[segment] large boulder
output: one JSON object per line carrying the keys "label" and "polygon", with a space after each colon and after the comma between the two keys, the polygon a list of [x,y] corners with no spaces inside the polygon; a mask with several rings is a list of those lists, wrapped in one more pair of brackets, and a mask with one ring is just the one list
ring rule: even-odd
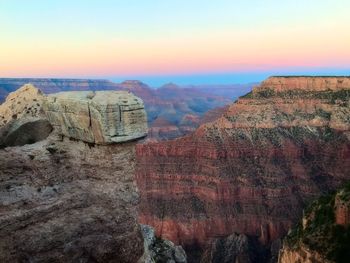
{"label": "large boulder", "polygon": [[62,92],[55,94],[49,95],[44,105],[44,109],[49,120],[59,134],[72,138],[90,143],[101,144],[109,144],[134,140],[146,136],[147,132],[147,118],[144,106],[143,101],[129,92],[123,91],[102,91],[92,92],[79,91],[75,92]]}
{"label": "large boulder", "polygon": [[11,146],[19,146],[34,143],[48,137],[52,130],[52,127],[48,121],[42,109],[42,104],[45,99],[45,95],[38,89],[31,84],[27,84],[16,91],[9,94],[4,103],[0,105],[0,147]]}

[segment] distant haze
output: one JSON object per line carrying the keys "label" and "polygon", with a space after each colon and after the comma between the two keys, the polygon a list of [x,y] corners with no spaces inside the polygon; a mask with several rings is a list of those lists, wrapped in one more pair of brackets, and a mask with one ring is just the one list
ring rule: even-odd
{"label": "distant haze", "polygon": [[105,78],[115,82],[121,82],[125,80],[139,80],[147,84],[152,87],[159,87],[167,83],[174,83],[181,86],[200,85],[221,85],[244,84],[258,83],[271,76],[282,75],[310,75],[314,76],[331,75],[337,75],[339,76],[350,75],[350,70],[343,69],[325,68],[309,69],[311,68],[303,68],[301,69],[277,70],[273,71],[253,72],[239,72],[215,74],[204,74],[182,75],[157,75],[159,76],[151,75],[132,75],[105,77]]}

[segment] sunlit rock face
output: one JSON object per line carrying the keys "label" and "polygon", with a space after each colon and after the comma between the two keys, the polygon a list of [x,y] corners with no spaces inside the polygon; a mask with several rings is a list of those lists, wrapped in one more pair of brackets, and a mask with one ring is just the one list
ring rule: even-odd
{"label": "sunlit rock face", "polygon": [[97,144],[108,144],[129,141],[144,137],[147,135],[147,118],[142,100],[130,93],[125,91],[105,91],[87,92],[81,91],[79,92],[65,92],[49,95],[44,105],[44,109],[49,120],[58,133],[71,138]]}
{"label": "sunlit rock face", "polygon": [[335,189],[345,181],[350,179],[350,78],[279,77],[269,79],[226,109],[225,113],[215,121],[200,126],[193,134],[171,141],[137,145],[137,181],[141,196],[141,201],[139,217],[141,222],[153,226],[157,234],[184,246],[205,245],[213,238],[227,236],[235,232],[257,237],[261,243],[267,245],[285,235],[290,227],[301,217],[303,207],[312,199],[325,192]]}
{"label": "sunlit rock face", "polygon": [[26,84],[17,90],[8,95],[5,102],[0,105],[0,147],[24,145],[37,142],[48,137],[52,130],[52,127],[46,118],[42,108],[43,102],[45,99],[45,95],[36,87],[30,84]]}

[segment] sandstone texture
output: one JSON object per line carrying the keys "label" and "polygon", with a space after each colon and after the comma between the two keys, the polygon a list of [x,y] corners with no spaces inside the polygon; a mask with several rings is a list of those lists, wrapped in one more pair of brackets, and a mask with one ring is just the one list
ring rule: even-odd
{"label": "sandstone texture", "polygon": [[230,106],[220,118],[213,122],[200,126],[193,134],[170,141],[137,145],[137,183],[141,193],[140,222],[154,227],[158,236],[166,238],[184,246],[187,252],[194,246],[205,247],[212,238],[227,236],[235,232],[258,238],[260,243],[268,246],[286,234],[290,228],[302,216],[302,210],[310,200],[340,186],[343,182],[350,179],[350,91],[349,78],[272,77]]}
{"label": "sandstone texture", "polygon": [[82,91],[78,92],[63,92],[49,95],[44,104],[44,109],[48,119],[58,133],[67,137],[91,143],[100,144],[108,144],[129,141],[141,138],[147,136],[147,117],[142,100],[130,93],[125,91],[107,91],[85,92]]}
{"label": "sandstone texture", "polygon": [[32,85],[29,84],[22,87],[16,91],[9,94],[5,102],[0,105],[0,147],[8,146],[21,145],[32,143],[45,139],[52,131],[52,127],[46,118],[42,108],[45,96],[41,91]]}
{"label": "sandstone texture", "polygon": [[305,262],[322,263],[327,262],[336,263],[344,263],[349,261],[350,253],[350,222],[348,220],[350,205],[350,186],[349,183],[346,187],[333,194],[323,196],[311,204],[304,212],[302,220],[289,232],[283,243],[283,247],[280,251],[279,256],[279,263],[290,263]]}

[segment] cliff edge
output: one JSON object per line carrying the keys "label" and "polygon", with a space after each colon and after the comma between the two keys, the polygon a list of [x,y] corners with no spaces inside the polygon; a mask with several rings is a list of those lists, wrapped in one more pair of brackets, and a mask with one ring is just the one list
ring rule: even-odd
{"label": "cliff edge", "polygon": [[[86,104],[83,100],[71,100],[65,105],[63,100],[57,98],[56,104],[48,106],[56,109],[53,114],[63,121],[59,127],[55,121],[51,122],[56,130],[41,140],[27,143],[21,146],[7,147],[0,149],[0,262],[128,262],[133,263],[138,261],[144,253],[144,241],[135,215],[139,199],[134,180],[136,141],[102,145],[86,143],[85,137],[61,136],[59,128],[76,129],[85,125],[84,120],[73,117],[80,114],[87,117]],[[116,119],[112,110],[102,117],[93,121],[102,132],[108,132]],[[95,103],[92,107],[108,108],[114,97],[112,92],[111,96],[105,93],[107,103]],[[17,115],[16,122],[28,116],[33,109],[27,107],[30,112],[22,114],[9,111],[5,116]],[[19,97],[14,96],[7,104],[12,111],[23,104],[17,104]],[[28,100],[32,91],[38,91],[32,88],[21,90],[24,100],[31,103],[34,99]],[[134,119],[129,128],[131,133],[134,125],[146,126],[146,120]],[[74,98],[76,93],[65,93],[67,97]],[[124,118],[134,111],[126,111]],[[134,101],[138,98],[129,95]],[[45,113],[39,117],[45,119]]]}

